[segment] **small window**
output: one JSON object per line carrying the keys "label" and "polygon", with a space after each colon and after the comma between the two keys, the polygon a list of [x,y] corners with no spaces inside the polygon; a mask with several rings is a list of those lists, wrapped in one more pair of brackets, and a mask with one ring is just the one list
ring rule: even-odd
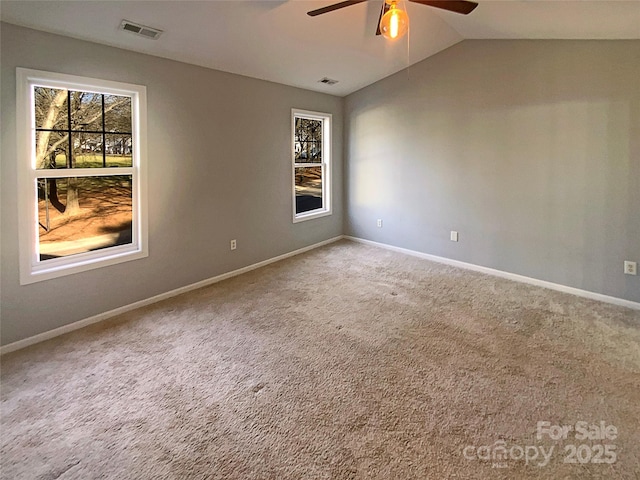
{"label": "small window", "polygon": [[293,109],[292,114],[293,146],[293,221],[296,222],[331,214],[331,200],[330,196],[331,188],[331,115]]}
{"label": "small window", "polygon": [[145,181],[146,87],[19,68],[17,72],[18,133],[21,283],[25,284],[147,256],[147,242]]}

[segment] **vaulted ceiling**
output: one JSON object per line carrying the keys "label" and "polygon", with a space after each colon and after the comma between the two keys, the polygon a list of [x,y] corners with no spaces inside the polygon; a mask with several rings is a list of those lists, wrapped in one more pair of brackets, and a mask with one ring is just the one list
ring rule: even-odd
{"label": "vaulted ceiling", "polygon": [[[372,0],[316,17],[306,16],[307,11],[338,2],[334,0],[123,1],[82,0],[14,1],[3,0],[0,4],[1,19],[6,22],[234,73],[342,96],[350,93],[424,59],[465,39],[640,39],[640,1],[534,0],[476,0],[480,5],[469,15],[465,16],[409,2],[404,2],[410,18],[410,35],[394,43],[374,34],[383,0]],[[157,41],[137,36],[119,28],[123,19],[164,30]],[[318,82],[325,76],[339,81],[331,86]]]}

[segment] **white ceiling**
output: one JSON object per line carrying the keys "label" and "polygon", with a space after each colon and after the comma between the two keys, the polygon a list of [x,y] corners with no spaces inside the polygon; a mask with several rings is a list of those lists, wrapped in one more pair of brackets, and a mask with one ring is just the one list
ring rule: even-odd
{"label": "white ceiling", "polygon": [[[374,35],[382,0],[373,0],[316,17],[306,16],[307,11],[335,3],[339,0],[293,0],[127,1],[77,0],[19,1],[1,0],[0,13],[2,21],[234,73],[342,96],[350,93],[424,59],[465,39],[640,39],[640,0],[568,0],[478,0],[479,6],[470,15],[464,16],[409,2],[406,7],[411,20],[410,35],[394,43]],[[164,30],[159,40],[146,39],[118,29],[123,19]],[[324,77],[340,80],[336,85],[328,86],[317,82]]]}

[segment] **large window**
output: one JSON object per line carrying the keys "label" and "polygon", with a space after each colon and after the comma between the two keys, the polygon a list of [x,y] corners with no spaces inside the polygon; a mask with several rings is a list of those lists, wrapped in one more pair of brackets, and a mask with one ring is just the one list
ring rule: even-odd
{"label": "large window", "polygon": [[24,284],[147,256],[145,165],[146,87],[18,68],[17,75],[18,137],[21,280]]}
{"label": "large window", "polygon": [[293,146],[293,221],[296,222],[331,214],[331,184],[330,180],[331,154],[331,115],[293,109],[292,114]]}

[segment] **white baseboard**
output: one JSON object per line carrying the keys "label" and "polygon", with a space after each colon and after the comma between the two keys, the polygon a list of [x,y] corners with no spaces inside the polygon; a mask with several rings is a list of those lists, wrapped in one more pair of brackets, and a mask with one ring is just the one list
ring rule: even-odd
{"label": "white baseboard", "polygon": [[341,235],[336,237],[271,258],[245,267],[210,278],[139,301],[62,326],[0,347],[0,355],[15,351],[53,338],[105,320],[126,312],[145,306],[222,281],[285,259],[320,247],[345,238]]}
{"label": "white baseboard", "polygon": [[640,303],[584,290],[490,268],[398,247],[355,237],[342,235],[284,254],[229,272],[160,294],[149,298],[80,320],[64,326],[24,339],[0,347],[0,355],[15,351],[56,337],[105,320],[126,312],[139,308],[194,290],[219,282],[224,280],[303,253],[337,241],[344,238],[355,242],[378,247],[448,265],[470,270],[519,282],[542,287],[636,310],[640,310]]}
{"label": "white baseboard", "polygon": [[640,310],[640,303],[628,300],[597,293],[520,275],[477,265],[428,254],[416,251],[351,236],[344,236],[345,239],[364,244],[398,252],[452,266],[475,271],[503,278],[546,288],[582,297],[636,310]]}

